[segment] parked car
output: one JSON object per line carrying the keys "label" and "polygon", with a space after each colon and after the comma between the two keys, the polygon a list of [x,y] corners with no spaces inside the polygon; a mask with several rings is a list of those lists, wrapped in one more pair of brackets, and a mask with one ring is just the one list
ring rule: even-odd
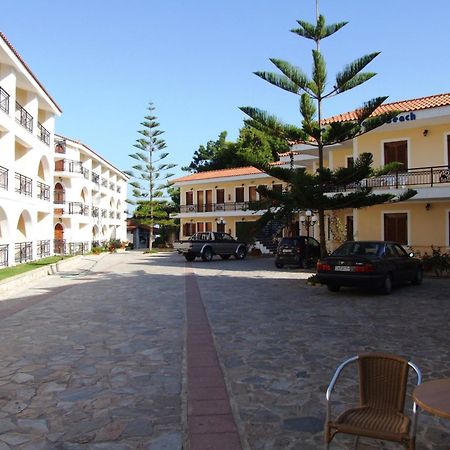
{"label": "parked car", "polygon": [[282,238],[277,247],[275,261],[275,265],[277,268],[281,268],[285,265],[293,265],[305,268],[309,267],[315,263],[320,256],[320,245],[318,241],[312,237],[302,236],[297,236],[293,237],[286,237]]}
{"label": "parked car", "polygon": [[247,252],[247,244],[232,237],[230,234],[221,232],[200,232],[193,235],[188,239],[175,242],[174,247],[181,255],[182,253],[187,261],[193,261],[197,257],[201,257],[203,261],[210,262],[214,255],[218,255],[225,260],[229,259],[232,255],[237,259],[241,260],[246,258]]}
{"label": "parked car", "polygon": [[372,288],[377,289],[384,294],[389,294],[394,286],[410,282],[417,285],[421,284],[423,277],[423,268],[421,260],[414,258],[412,254],[408,254],[400,244],[394,242],[380,241],[347,241],[339,247],[327,257],[320,259],[317,264],[317,277],[320,282],[326,284],[330,291],[335,292],[342,286],[350,286],[362,288]]}

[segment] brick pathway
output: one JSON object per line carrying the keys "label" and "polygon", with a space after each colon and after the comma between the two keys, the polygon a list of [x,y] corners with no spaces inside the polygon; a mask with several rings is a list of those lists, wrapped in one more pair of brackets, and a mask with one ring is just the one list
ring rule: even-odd
{"label": "brick pathway", "polygon": [[209,323],[203,304],[196,277],[191,268],[186,269],[186,291],[187,347],[188,429],[189,450],[242,450],[238,431],[232,413],[222,370],[220,366]]}

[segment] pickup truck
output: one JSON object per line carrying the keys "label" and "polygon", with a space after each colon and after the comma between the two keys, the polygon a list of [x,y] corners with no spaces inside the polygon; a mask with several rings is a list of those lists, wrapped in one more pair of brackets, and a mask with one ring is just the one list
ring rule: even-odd
{"label": "pickup truck", "polygon": [[219,255],[222,259],[227,260],[233,255],[237,259],[241,260],[245,258],[247,253],[247,246],[245,242],[235,240],[230,234],[221,232],[200,232],[193,235],[189,239],[174,242],[174,247],[181,255],[182,253],[187,261],[192,261],[197,257],[201,257],[203,261],[211,261],[214,255]]}

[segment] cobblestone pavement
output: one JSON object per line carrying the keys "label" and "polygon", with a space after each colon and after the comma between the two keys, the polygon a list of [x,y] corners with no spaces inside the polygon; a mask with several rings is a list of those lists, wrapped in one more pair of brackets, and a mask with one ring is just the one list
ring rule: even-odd
{"label": "cobblestone pavement", "polygon": [[[88,269],[67,271],[38,281],[10,292],[0,302],[0,450],[63,449],[73,450],[129,449],[176,450],[187,448],[185,360],[185,261],[176,254],[145,255],[135,252],[120,254],[85,257]],[[337,365],[344,359],[362,350],[380,350],[409,356],[422,370],[425,379],[450,377],[449,316],[449,280],[425,279],[422,286],[400,288],[388,297],[348,290],[331,294],[322,287],[308,286],[304,281],[310,274],[292,269],[275,269],[272,259],[256,258],[243,261],[197,261],[187,264],[195,275],[210,324],[212,335],[223,372],[235,421],[245,449],[287,449],[310,450],[322,448],[322,429],[325,409],[324,392]],[[422,412],[419,418],[417,450],[450,450],[450,422]],[[350,372],[337,393],[337,400],[352,398],[345,389],[354,387],[354,374]],[[400,448],[389,444],[361,440],[360,450]],[[332,448],[350,448],[346,439],[338,438]]]}

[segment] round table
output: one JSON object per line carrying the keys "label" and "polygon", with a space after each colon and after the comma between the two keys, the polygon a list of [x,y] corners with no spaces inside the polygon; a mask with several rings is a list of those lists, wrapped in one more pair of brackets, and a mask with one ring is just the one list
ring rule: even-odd
{"label": "round table", "polygon": [[427,381],[416,387],[413,393],[413,397],[416,403],[424,410],[440,417],[450,419],[450,378],[442,379]]}

